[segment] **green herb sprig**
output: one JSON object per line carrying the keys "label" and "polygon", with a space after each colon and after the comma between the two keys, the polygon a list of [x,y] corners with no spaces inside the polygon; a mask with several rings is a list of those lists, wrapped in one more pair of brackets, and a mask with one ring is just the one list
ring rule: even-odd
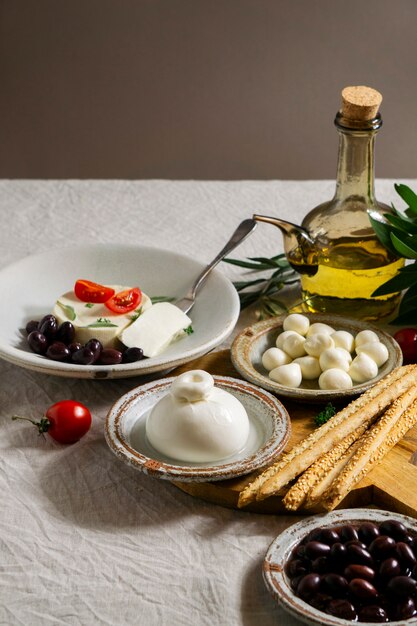
{"label": "green herb sprig", "polygon": [[336,414],[336,410],[334,406],[330,403],[328,403],[324,409],[318,414],[313,418],[316,425],[320,426],[324,424],[328,421]]}
{"label": "green herb sprig", "polygon": [[224,262],[238,266],[253,271],[253,273],[268,272],[268,275],[260,276],[247,281],[238,281],[233,283],[239,295],[242,310],[254,303],[258,302],[260,306],[260,318],[275,316],[281,314],[287,310],[286,305],[276,297],[285,286],[299,282],[299,275],[289,264],[284,254],[280,254],[270,258],[262,257],[251,257],[245,261],[234,259],[224,259]]}
{"label": "green herb sprig", "polygon": [[383,245],[395,255],[414,260],[413,263],[399,269],[398,274],[376,289],[372,295],[377,296],[389,295],[407,289],[401,301],[397,317],[392,323],[402,325],[415,324],[417,319],[417,194],[406,185],[402,184],[395,184],[395,190],[408,206],[403,212],[398,211],[392,204],[394,214],[384,213],[385,222],[375,213],[370,212],[370,220],[376,234]]}

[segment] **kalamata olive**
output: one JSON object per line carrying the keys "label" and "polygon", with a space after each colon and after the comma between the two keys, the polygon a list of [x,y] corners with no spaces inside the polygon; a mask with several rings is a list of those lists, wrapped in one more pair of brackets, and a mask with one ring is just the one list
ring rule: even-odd
{"label": "kalamata olive", "polygon": [[383,522],[380,526],[380,535],[387,535],[391,537],[397,541],[403,541],[407,537],[408,533],[406,527],[400,522],[396,520],[388,520]]}
{"label": "kalamata olive", "polygon": [[344,573],[346,579],[351,580],[355,578],[359,578],[371,581],[375,578],[375,573],[373,569],[365,565],[351,564],[345,568]]}
{"label": "kalamata olive", "polygon": [[417,554],[417,537],[412,537],[411,541],[409,541],[409,544],[413,551],[416,556]]}
{"label": "kalamata olive", "polygon": [[417,562],[417,560],[412,550],[409,545],[404,542],[398,542],[395,548],[395,552],[401,564],[409,568],[413,568]]}
{"label": "kalamata olive", "polygon": [[372,542],[369,547],[369,551],[372,556],[377,559],[384,559],[394,554],[395,548],[396,543],[394,539],[385,535],[381,535]]}
{"label": "kalamata olive", "polygon": [[353,541],[349,541],[344,544],[346,547],[347,548],[352,545],[355,545],[361,547],[361,548],[366,550],[367,548],[366,544],[358,540],[351,540]]}
{"label": "kalamata olive", "polygon": [[52,360],[61,362],[69,360],[71,355],[69,350],[63,342],[55,341],[47,347],[46,356]]}
{"label": "kalamata olive", "polygon": [[58,328],[58,323],[56,319],[53,315],[47,315],[40,321],[38,329],[48,340],[50,342],[54,340],[57,334]]}
{"label": "kalamata olive", "polygon": [[298,557],[302,558],[305,557],[305,545],[298,545],[294,550],[294,557]]}
{"label": "kalamata olive", "polygon": [[309,572],[306,566],[306,561],[299,559],[293,559],[288,563],[287,568],[288,575],[291,577],[300,576],[304,576]]}
{"label": "kalamata olive", "polygon": [[32,351],[38,354],[42,355],[46,353],[48,346],[48,340],[43,334],[36,330],[33,330],[28,336],[27,340],[30,347]]}
{"label": "kalamata olive", "polygon": [[371,555],[367,550],[360,546],[356,545],[350,545],[347,547],[347,551],[349,562],[353,564],[361,564],[366,565],[372,567],[373,563],[373,559]]}
{"label": "kalamata olive", "polygon": [[403,598],[410,596],[414,594],[417,588],[417,582],[413,579],[406,576],[398,576],[391,578],[387,586],[387,591],[391,594],[398,597]]}
{"label": "kalamata olive", "polygon": [[334,597],[346,597],[349,587],[347,580],[342,576],[333,573],[329,573],[323,577],[324,589]]}
{"label": "kalamata olive", "polygon": [[94,338],[91,338],[85,345],[85,347],[92,351],[94,355],[94,362],[98,361],[100,357],[103,347],[100,341]]}
{"label": "kalamata olive", "polygon": [[312,562],[311,568],[313,572],[321,574],[330,572],[332,568],[332,565],[330,561],[327,557],[321,556],[323,557],[319,557]]}
{"label": "kalamata olive", "polygon": [[355,608],[352,603],[347,600],[343,599],[334,599],[329,602],[326,607],[326,613],[334,616],[343,619],[354,621],[357,619],[357,614]]}
{"label": "kalamata olive", "polygon": [[59,327],[56,335],[56,339],[62,342],[67,345],[73,342],[75,335],[75,330],[73,324],[69,321],[64,321]]}
{"label": "kalamata olive", "polygon": [[97,363],[101,365],[114,365],[118,364],[122,362],[122,353],[116,349],[108,348],[104,348],[101,352],[99,359]]}
{"label": "kalamata olive", "polygon": [[310,573],[302,577],[297,587],[297,595],[304,599],[309,599],[315,594],[319,592],[321,584],[321,578],[318,574],[314,573]]}
{"label": "kalamata olive", "polygon": [[380,606],[374,605],[370,605],[361,608],[358,616],[359,622],[384,623],[388,622],[389,620],[388,616],[385,610]]}
{"label": "kalamata olive", "polygon": [[340,543],[340,538],[337,532],[333,529],[326,529],[328,528],[321,530],[319,541],[326,544],[330,545],[330,546],[336,543]]}
{"label": "kalamata olive", "polygon": [[358,532],[359,540],[365,544],[368,545],[376,538],[380,535],[379,529],[374,523],[370,522],[363,522],[359,527]]}
{"label": "kalamata olive", "polygon": [[333,599],[330,595],[321,592],[316,594],[308,601],[314,607],[319,610],[324,611],[328,603]]}
{"label": "kalamata olive", "polygon": [[297,590],[297,587],[300,581],[303,577],[302,575],[298,576],[297,576],[291,579],[290,583],[292,588],[294,592],[295,591]]}
{"label": "kalamata olive", "polygon": [[311,541],[319,541],[320,539],[321,531],[322,533],[321,529],[317,528],[318,529],[314,529],[307,534],[303,541],[304,545],[305,544]]}
{"label": "kalamata olive", "polygon": [[90,365],[94,363],[95,358],[93,352],[87,348],[83,347],[82,348],[73,352],[71,356],[71,360],[75,363],[81,365]]}
{"label": "kalamata olive", "polygon": [[385,579],[392,578],[401,574],[401,567],[399,562],[395,557],[391,557],[384,560],[381,564],[379,569],[379,573],[381,577]]}
{"label": "kalamata olive", "polygon": [[355,540],[358,540],[358,534],[355,528],[351,525],[343,525],[339,530],[339,535],[343,543],[344,542]]}
{"label": "kalamata olive", "polygon": [[334,565],[335,569],[342,569],[348,561],[347,549],[345,545],[340,543],[336,543],[331,546],[330,555],[331,560]]}
{"label": "kalamata olive", "polygon": [[307,557],[313,560],[321,556],[327,556],[330,552],[330,546],[326,544],[322,543],[318,541],[309,541],[305,546],[305,553]]}
{"label": "kalamata olive", "polygon": [[126,349],[123,354],[123,358],[122,362],[125,363],[129,363],[136,362],[143,359],[144,357],[143,351],[141,348],[137,347],[132,347]]}
{"label": "kalamata olive", "polygon": [[415,602],[412,598],[407,598],[395,604],[394,619],[399,620],[408,619],[415,616],[417,613]]}
{"label": "kalamata olive", "polygon": [[25,328],[28,335],[32,332],[36,330],[38,330],[39,322],[36,320],[32,320],[27,323]]}
{"label": "kalamata olive", "polygon": [[73,342],[68,345],[71,355],[72,354],[76,351],[81,349],[83,347],[81,343],[77,342]]}
{"label": "kalamata olive", "polygon": [[349,587],[353,595],[357,598],[363,601],[367,601],[378,598],[378,594],[377,590],[369,581],[364,579],[357,578],[353,579],[349,582]]}

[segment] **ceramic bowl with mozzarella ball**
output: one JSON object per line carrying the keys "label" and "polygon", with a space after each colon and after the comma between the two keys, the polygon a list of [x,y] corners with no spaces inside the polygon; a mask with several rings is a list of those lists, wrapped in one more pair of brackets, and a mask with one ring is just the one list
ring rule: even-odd
{"label": "ceramic bowl with mozzarella ball", "polygon": [[[297,401],[323,402],[348,400],[364,392],[402,363],[402,354],[399,345],[389,334],[378,328],[365,322],[333,315],[306,313],[299,317],[306,320],[307,327],[298,331],[284,329],[285,321],[289,316],[284,315],[259,322],[243,330],[234,340],[231,352],[233,365],[245,379],[279,395]],[[270,365],[264,356],[270,352],[278,369],[273,372],[273,361]],[[331,338],[334,332],[339,336],[336,342]]]}

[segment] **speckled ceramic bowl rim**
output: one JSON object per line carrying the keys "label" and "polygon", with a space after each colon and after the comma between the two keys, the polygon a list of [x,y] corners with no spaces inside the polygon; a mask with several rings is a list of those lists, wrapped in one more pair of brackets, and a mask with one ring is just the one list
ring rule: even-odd
{"label": "speckled ceramic bowl rim", "polygon": [[395,368],[402,364],[402,353],[400,347],[393,337],[384,331],[368,323],[335,315],[307,313],[302,313],[313,323],[317,322],[324,323],[334,326],[336,330],[346,330],[357,333],[363,330],[371,330],[377,333],[380,339],[386,346],[389,352],[389,359],[379,370],[378,374],[374,379],[345,390],[328,390],[297,388],[292,388],[281,385],[260,372],[255,368],[250,358],[250,353],[253,343],[261,337],[272,330],[281,330],[286,315],[281,316],[258,322],[246,328],[236,336],[231,349],[231,359],[234,366],[245,379],[267,390],[292,400],[317,402],[336,401],[343,401],[360,394],[370,388],[379,380]]}
{"label": "speckled ceramic bowl rim", "polygon": [[161,479],[183,482],[202,482],[224,480],[247,474],[270,463],[283,449],[288,442],[291,432],[291,424],[289,416],[284,406],[273,396],[267,392],[247,382],[224,376],[213,376],[216,386],[227,390],[237,390],[256,399],[259,404],[259,411],[263,411],[272,417],[272,434],[256,452],[245,458],[219,465],[209,465],[194,467],[172,464],[150,458],[131,447],[122,434],[122,425],[125,412],[131,403],[140,401],[144,397],[169,388],[175,377],[166,378],[140,386],[123,395],[112,407],[107,416],[105,426],[105,435],[106,441],[112,451],[122,460],[140,471]]}
{"label": "speckled ceramic bowl rim", "polygon": [[[400,521],[417,534],[417,520],[410,517],[388,511],[364,508],[366,509],[346,509],[309,517],[291,526],[281,533],[271,544],[267,552],[263,565],[263,578],[268,589],[274,598],[287,612],[306,623],[315,626],[346,626],[354,624],[361,626],[371,626],[371,622],[354,622],[329,615],[316,609],[299,598],[293,593],[284,569],[292,550],[309,532],[318,527],[323,528],[340,525],[346,523],[355,523],[367,521],[378,523],[391,519]],[[391,626],[411,626],[416,623],[414,619],[387,622]]]}

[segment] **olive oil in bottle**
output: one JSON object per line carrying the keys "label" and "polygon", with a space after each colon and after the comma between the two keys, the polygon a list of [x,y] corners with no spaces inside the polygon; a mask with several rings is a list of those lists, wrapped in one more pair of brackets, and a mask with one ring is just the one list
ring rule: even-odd
{"label": "olive oil in bottle", "polygon": [[329,312],[372,320],[392,314],[399,301],[399,294],[372,298],[374,290],[396,274],[399,268],[403,266],[404,260],[395,256],[382,245],[376,236],[370,223],[368,212],[373,215],[391,212],[391,208],[376,201],[374,191],[374,144],[376,133],[383,123],[378,109],[383,97],[376,91],[366,87],[347,87],[342,92],[342,109],[336,115],[335,124],[340,136],[336,191],[333,199],[316,207],[307,215],[302,224],[314,244],[310,250],[295,248],[287,253],[289,262],[301,275],[301,284],[305,310],[313,312]]}

